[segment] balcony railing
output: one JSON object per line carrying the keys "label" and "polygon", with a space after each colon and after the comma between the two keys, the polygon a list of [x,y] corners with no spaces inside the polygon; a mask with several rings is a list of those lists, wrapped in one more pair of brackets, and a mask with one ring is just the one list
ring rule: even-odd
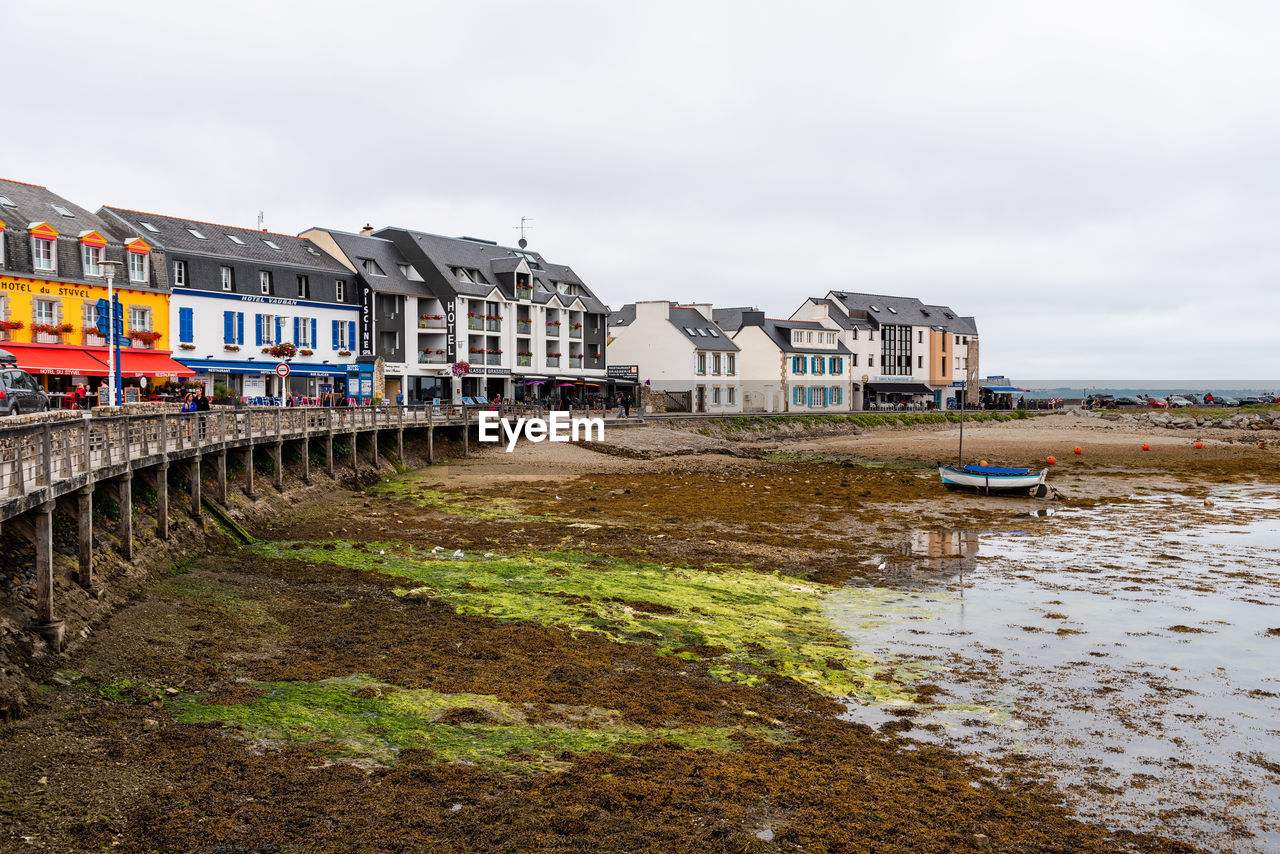
{"label": "balcony railing", "polygon": [[105,337],[95,332],[91,333],[85,332],[83,346],[88,347],[105,347],[107,343]]}
{"label": "balcony railing", "polygon": [[546,356],[546,366],[549,368],[559,367],[560,363],[560,357],[556,356]]}
{"label": "balcony railing", "polygon": [[527,355],[518,355],[517,358],[516,365],[519,366],[527,367],[531,366],[531,356]]}
{"label": "balcony railing", "polygon": [[474,318],[468,317],[468,329],[477,330],[484,330],[484,318]]}
{"label": "balcony railing", "polygon": [[501,319],[486,319],[486,329],[489,331],[501,331]]}
{"label": "balcony railing", "polygon": [[442,317],[438,319],[434,318],[424,318],[420,317],[418,323],[418,328],[427,329],[440,329],[442,330],[446,328],[446,320]]}
{"label": "balcony railing", "polygon": [[546,324],[547,334],[548,336],[559,337],[560,333],[560,323],[548,321]]}
{"label": "balcony railing", "polygon": [[61,344],[61,335],[57,333],[41,332],[37,331],[33,333],[33,343],[42,344]]}
{"label": "balcony railing", "polygon": [[582,355],[570,355],[569,358],[569,367],[582,367],[583,359]]}
{"label": "balcony railing", "polygon": [[424,352],[419,355],[419,363],[424,364],[444,364],[447,360],[447,355],[445,354],[428,353]]}
{"label": "balcony railing", "polygon": [[516,299],[531,300],[532,298],[532,289],[525,287],[516,287]]}
{"label": "balcony railing", "polygon": [[579,339],[583,337],[583,331],[581,327],[573,328],[575,327],[570,327],[569,334],[570,338],[579,338]]}
{"label": "balcony railing", "polygon": [[525,319],[525,320],[516,320],[516,328],[517,334],[529,335],[531,332],[531,321]]}
{"label": "balcony railing", "polygon": [[502,353],[488,353],[486,357],[485,363],[489,365],[499,365],[502,361]]}

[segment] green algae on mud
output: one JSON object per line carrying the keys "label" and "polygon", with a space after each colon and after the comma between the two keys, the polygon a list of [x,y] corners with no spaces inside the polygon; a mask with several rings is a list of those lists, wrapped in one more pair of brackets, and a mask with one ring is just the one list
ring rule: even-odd
{"label": "green algae on mud", "polygon": [[601,634],[615,641],[653,644],[659,654],[704,661],[709,675],[722,681],[757,686],[771,674],[792,679],[830,697],[852,697],[868,702],[904,705],[915,701],[909,683],[928,672],[923,665],[905,663],[889,666],[874,656],[851,649],[823,610],[830,599],[860,604],[869,611],[892,609],[903,594],[877,588],[838,588],[729,566],[715,572],[562,552],[466,559],[434,556],[395,542],[374,544],[279,542],[254,546],[251,551],[267,557],[304,560],[378,572],[419,583],[400,592],[407,596],[436,598],[453,606],[458,612]]}
{"label": "green algae on mud", "polygon": [[192,694],[172,703],[178,720],[185,723],[219,722],[262,744],[301,744],[336,759],[393,764],[402,749],[429,750],[438,761],[475,765],[505,772],[561,770],[569,766],[561,752],[625,752],[626,746],[660,739],[687,749],[703,749],[721,752],[737,750],[738,738],[755,737],[773,741],[788,740],[786,733],[762,727],[744,728],[713,727],[648,729],[621,723],[613,711],[581,707],[560,708],[561,720],[531,724],[520,709],[493,696],[400,688],[361,674],[313,682],[269,682],[249,683],[261,693],[249,702],[225,704]]}
{"label": "green algae on mud", "polygon": [[519,508],[516,501],[508,498],[496,497],[481,498],[461,493],[454,493],[422,486],[419,479],[409,475],[401,475],[370,486],[366,491],[370,495],[401,498],[425,509],[435,510],[446,514],[486,520],[498,520],[527,521],[544,517],[525,515]]}

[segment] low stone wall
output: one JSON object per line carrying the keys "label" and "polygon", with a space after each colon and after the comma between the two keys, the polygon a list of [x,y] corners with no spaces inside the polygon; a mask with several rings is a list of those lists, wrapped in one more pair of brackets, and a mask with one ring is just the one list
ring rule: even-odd
{"label": "low stone wall", "polygon": [[1273,410],[1266,412],[1242,412],[1226,417],[1214,417],[1197,414],[1181,415],[1174,411],[1132,412],[1095,412],[1083,411],[1079,414],[1126,425],[1187,430],[1219,429],[1224,430],[1280,430],[1280,411]]}

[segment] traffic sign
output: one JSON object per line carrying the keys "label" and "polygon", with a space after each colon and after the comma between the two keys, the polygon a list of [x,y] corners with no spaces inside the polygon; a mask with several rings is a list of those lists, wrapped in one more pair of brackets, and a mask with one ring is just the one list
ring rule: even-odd
{"label": "traffic sign", "polygon": [[284,378],[290,375],[290,366],[284,362],[276,364],[275,372],[279,377]]}
{"label": "traffic sign", "polygon": [[118,296],[114,295],[114,312],[109,312],[110,305],[106,299],[98,299],[95,306],[97,315],[96,326],[98,333],[104,337],[108,336],[109,313],[113,315],[116,336],[123,336],[124,332],[123,315]]}

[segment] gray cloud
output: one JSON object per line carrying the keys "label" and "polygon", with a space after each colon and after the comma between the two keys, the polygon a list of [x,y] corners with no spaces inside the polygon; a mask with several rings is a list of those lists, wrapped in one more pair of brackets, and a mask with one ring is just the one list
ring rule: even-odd
{"label": "gray cloud", "polygon": [[1280,378],[1274,330],[1280,313],[1280,193],[1280,114],[1271,105],[1280,70],[1271,42],[1280,14],[1270,3],[870,3],[654,2],[638,6],[588,2],[131,4],[128,10],[76,1],[5,8],[12,125],[0,143],[0,175],[44,184],[88,206],[105,203],[251,225],[260,207],[274,230],[390,224],[511,241],[520,215],[535,217],[532,240],[548,257],[572,264],[612,304],[654,296],[757,305],[786,316],[808,295],[840,288],[908,293],[979,317],[985,369],[1018,377]]}

